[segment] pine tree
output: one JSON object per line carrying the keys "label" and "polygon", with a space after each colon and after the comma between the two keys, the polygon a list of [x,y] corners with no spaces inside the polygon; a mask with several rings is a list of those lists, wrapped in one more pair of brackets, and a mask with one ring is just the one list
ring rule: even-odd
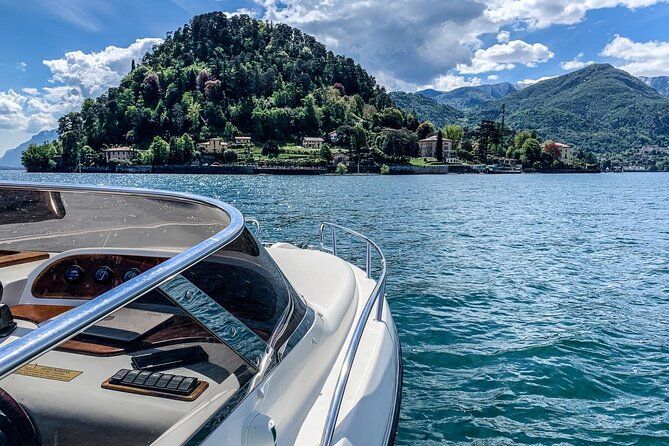
{"label": "pine tree", "polygon": [[440,129],[437,133],[436,150],[435,155],[436,159],[440,162],[443,162],[444,159],[443,154],[443,138],[441,130]]}

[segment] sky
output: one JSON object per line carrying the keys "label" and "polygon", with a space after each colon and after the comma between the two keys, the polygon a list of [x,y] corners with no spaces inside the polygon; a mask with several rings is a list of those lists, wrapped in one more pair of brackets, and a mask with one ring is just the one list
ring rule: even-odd
{"label": "sky", "polygon": [[235,14],[246,13],[260,19],[286,23],[313,35],[333,51],[353,58],[376,77],[377,81],[391,90],[415,91],[425,88],[449,90],[463,86],[507,81],[528,84],[572,71],[593,63],[610,63],[637,76],[669,75],[669,0],[270,0],[21,0],[0,0],[0,155],[42,130],[56,128],[59,116],[77,110],[84,98],[98,96],[114,85],[129,71],[132,59],[138,60],[169,32],[181,26],[197,14],[217,10]]}

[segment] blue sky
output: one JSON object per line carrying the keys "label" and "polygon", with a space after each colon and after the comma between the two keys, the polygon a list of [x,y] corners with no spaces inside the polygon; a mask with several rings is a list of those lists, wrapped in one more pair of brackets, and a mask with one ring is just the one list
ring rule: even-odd
{"label": "blue sky", "polygon": [[429,87],[445,90],[467,85],[505,81],[530,83],[542,78],[559,75],[594,62],[608,62],[638,75],[669,75],[669,4],[658,0],[489,0],[484,3],[477,0],[274,0],[231,1],[225,0],[124,0],[107,2],[96,0],[0,0],[0,154],[43,129],[54,128],[57,118],[66,112],[77,109],[84,98],[97,96],[117,82],[130,69],[130,59],[138,59],[168,32],[184,24],[195,14],[215,10],[251,14],[258,18],[287,23],[314,35],[335,52],[351,56],[376,76],[378,81],[390,89],[414,90]]}

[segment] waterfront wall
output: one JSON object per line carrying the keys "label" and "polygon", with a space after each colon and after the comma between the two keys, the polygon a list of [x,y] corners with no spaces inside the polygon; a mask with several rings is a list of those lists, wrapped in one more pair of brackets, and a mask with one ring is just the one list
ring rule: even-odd
{"label": "waterfront wall", "polygon": [[429,166],[423,166],[401,165],[394,165],[390,167],[390,171],[389,173],[394,175],[401,174],[445,174],[449,173],[449,165]]}

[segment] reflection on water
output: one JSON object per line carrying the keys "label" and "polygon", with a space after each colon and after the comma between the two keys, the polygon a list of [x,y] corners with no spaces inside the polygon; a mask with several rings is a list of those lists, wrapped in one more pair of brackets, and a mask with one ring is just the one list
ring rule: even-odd
{"label": "reflection on water", "polygon": [[389,262],[388,296],[404,346],[405,381],[398,444],[652,444],[669,443],[669,235],[669,174],[538,175],[488,176],[464,175],[400,177],[302,177],[171,175],[34,175],[0,170],[0,178],[30,181],[57,181],[159,188],[209,195],[237,206],[246,215],[260,218],[264,239],[316,243],[318,222],[324,220],[345,224],[371,236],[383,247]]}

